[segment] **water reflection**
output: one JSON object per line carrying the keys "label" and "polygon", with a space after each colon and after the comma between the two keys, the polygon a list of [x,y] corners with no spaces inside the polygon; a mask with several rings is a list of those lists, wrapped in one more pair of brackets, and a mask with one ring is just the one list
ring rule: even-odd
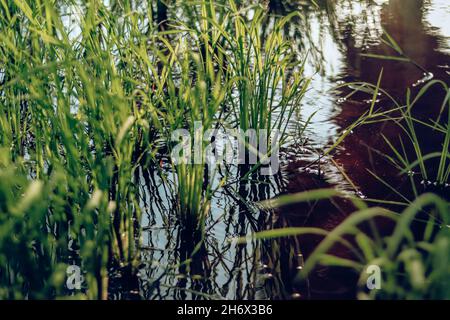
{"label": "water reflection", "polygon": [[[327,25],[338,29],[320,35],[327,59],[323,67],[327,72],[316,75],[310,95],[305,105],[306,109],[311,111],[318,106],[320,111],[310,127],[311,139],[320,147],[332,145],[342,131],[359,118],[369,107],[370,95],[361,92],[347,99],[347,95],[352,89],[329,92],[338,83],[358,81],[376,83],[382,68],[385,72],[380,86],[403,103],[405,98],[406,88],[411,88],[414,94],[430,78],[427,74],[432,74],[434,78],[450,83],[447,70],[450,60],[447,53],[450,34],[448,28],[438,29],[432,24],[442,25],[442,20],[436,20],[436,11],[449,13],[450,6],[440,1],[412,1],[390,0],[380,4],[369,2],[322,2],[324,11],[333,13]],[[399,177],[398,172],[380,153],[390,153],[381,134],[393,140],[403,133],[395,123],[383,123],[360,127],[349,135],[334,155],[332,160],[323,161],[321,171],[324,177],[299,175],[298,171],[304,173],[306,168],[318,170],[318,164],[312,167],[309,162],[298,160],[289,167],[291,176],[286,192],[295,192],[331,186],[340,187],[364,197],[398,201],[399,194],[411,195],[411,187],[408,180]],[[283,225],[318,227],[330,230],[337,226],[352,210],[351,206],[343,200],[334,199],[309,206],[297,206],[280,210],[284,221]],[[313,298],[353,298],[355,293],[356,275],[337,268],[319,268],[311,275],[308,294]],[[435,118],[440,109],[445,92],[437,88],[428,92],[417,106],[414,116],[424,120]],[[394,55],[393,49],[380,41],[384,29],[389,33],[414,63],[374,59],[365,57],[360,54]],[[440,137],[429,130],[422,129],[420,135],[424,140],[424,153],[431,152],[440,147]],[[318,239],[299,238],[301,250],[307,255],[317,244]],[[392,108],[392,103],[383,97],[375,106],[382,110]],[[341,248],[335,248],[333,253],[343,257],[352,257]],[[321,13],[313,13],[308,21],[320,21]],[[370,174],[369,170],[393,187],[394,191]],[[379,225],[380,231],[387,230],[391,226]]]}
{"label": "water reflection", "polygon": [[[257,209],[253,202],[271,198],[279,192],[280,186],[276,187],[277,181],[258,183],[247,180],[226,186],[213,197],[211,215],[207,218],[205,235],[184,229],[179,225],[173,209],[176,202],[171,197],[170,185],[160,179],[158,174],[147,172],[141,174],[142,188],[142,206],[145,211],[142,254],[143,265],[140,271],[142,294],[146,299],[189,299],[212,298],[251,299],[269,297],[265,292],[265,281],[269,272],[267,267],[263,267],[261,256],[269,249],[266,244],[258,242],[239,244],[229,241],[237,236],[246,236],[270,226],[270,215]],[[254,180],[263,180],[258,177],[253,177]]]}
{"label": "water reflection", "polygon": [[[445,71],[440,65],[449,63],[449,56],[442,50],[449,38],[436,33],[435,29],[426,22],[424,13],[432,6],[433,2],[392,0],[383,6],[381,13],[381,22],[385,30],[394,38],[405,53],[414,63],[374,59],[361,56],[361,52],[382,55],[395,55],[392,49],[383,43],[377,43],[363,49],[355,47],[350,33],[344,39],[348,53],[345,60],[345,67],[341,73],[341,79],[348,82],[357,81],[376,83],[381,70],[384,70],[381,87],[388,92],[400,103],[404,103],[407,88],[411,88],[414,95],[424,83],[423,78],[430,74],[436,79],[441,79],[449,84],[449,78]],[[408,186],[403,186],[404,181],[398,179],[395,169],[387,163],[386,159],[378,154],[376,150],[386,153],[390,153],[380,133],[391,140],[398,142],[397,136],[402,133],[399,127],[392,123],[384,123],[360,128],[344,142],[340,151],[334,159],[341,164],[352,180],[365,195],[374,198],[378,197],[384,199],[395,198],[392,191],[388,190],[369,174],[367,174],[367,168],[390,183],[396,188],[407,194]],[[415,116],[422,120],[437,118],[444,92],[437,87],[427,93],[415,108]],[[363,103],[363,94],[357,99],[353,98],[342,103],[340,112],[333,118],[333,122],[343,129],[358,117],[368,108]],[[423,145],[425,153],[431,152],[433,148],[440,147],[439,136],[426,131],[420,135],[428,141]],[[387,109],[392,107],[392,103],[384,98],[376,104],[376,108]],[[347,92],[342,92],[339,97],[345,96]]]}
{"label": "water reflection", "polygon": [[[280,194],[332,186],[370,198],[395,199],[396,195],[368,173],[369,169],[407,194],[407,185],[375,150],[388,151],[379,133],[395,138],[399,133],[398,127],[392,124],[364,126],[351,134],[333,156],[333,160],[320,158],[320,150],[333,144],[341,132],[367,109],[370,95],[360,93],[346,100],[347,90],[332,90],[338,83],[356,81],[376,83],[381,69],[385,71],[381,86],[401,101],[404,97],[405,89],[409,87],[418,90],[420,86],[413,86],[428,73],[449,83],[449,30],[444,21],[449,17],[449,6],[445,0],[418,1],[330,1],[317,1],[318,7],[293,1],[268,1],[268,7],[272,14],[284,15],[294,10],[301,10],[303,17],[286,26],[285,32],[295,40],[299,53],[309,51],[306,72],[313,80],[299,115],[292,123],[291,131],[297,130],[296,123],[317,111],[308,130],[308,143],[300,142],[284,150],[283,169],[279,175],[265,180],[258,176],[228,185],[214,194],[211,213],[206,222],[205,236],[184,229],[179,225],[173,209],[176,202],[172,185],[173,178],[165,166],[166,159],[161,159],[161,167],[140,168],[137,180],[140,184],[141,206],[143,211],[141,261],[139,272],[126,289],[131,292],[139,291],[139,295],[146,299],[193,299],[216,298],[243,299],[351,298],[355,296],[356,275],[340,269],[318,268],[306,282],[298,283],[293,281],[304,260],[322,239],[310,236],[267,241],[250,241],[243,245],[230,240],[237,236],[248,236],[257,231],[292,226],[318,227],[330,230],[337,226],[354,208],[346,199],[337,199],[299,206],[293,206],[274,212],[266,212],[259,209],[254,203]],[[383,28],[396,39],[403,50],[415,63],[380,60],[363,57],[361,53],[392,55],[392,50],[382,42]],[[166,28],[165,20],[178,14],[158,1],[155,16],[161,29]],[[432,107],[423,106],[418,108],[420,116],[426,119],[437,112]],[[350,253],[337,246],[333,252],[344,257],[351,257]],[[389,108],[389,102],[382,98],[376,107]],[[436,145],[434,136],[426,134],[430,146]],[[442,92],[432,91],[430,95],[438,99]]]}

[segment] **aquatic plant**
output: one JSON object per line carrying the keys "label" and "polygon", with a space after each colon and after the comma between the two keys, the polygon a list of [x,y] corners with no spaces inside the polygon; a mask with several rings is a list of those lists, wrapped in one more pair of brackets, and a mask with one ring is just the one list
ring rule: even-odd
{"label": "aquatic plant", "polygon": [[[218,29],[225,42],[220,48],[226,55],[228,67],[235,80],[235,84],[233,88],[236,92],[237,97],[232,96],[229,100],[232,105],[238,127],[245,133],[250,129],[255,130],[257,143],[268,143],[267,149],[270,154],[270,136],[275,130],[280,133],[282,141],[284,139],[288,121],[299,107],[309,83],[309,79],[303,77],[303,64],[295,62],[297,57],[288,38],[284,33],[283,26],[299,13],[295,12],[275,21],[267,35],[264,29],[264,21],[268,19],[266,11],[259,7],[252,8],[248,11],[239,8],[234,1],[230,1],[230,12],[225,20],[229,17],[232,24],[231,28],[225,29],[214,20],[210,20],[211,24]],[[251,20],[247,18],[245,14],[251,14]],[[261,135],[265,136],[264,141],[260,141]],[[249,141],[242,141],[248,146]],[[249,147],[249,152],[254,152]]]}
{"label": "aquatic plant", "polygon": [[[413,99],[409,89],[407,93],[406,106],[401,110],[402,114],[401,121],[397,120],[398,125],[404,130],[407,141],[400,140],[402,150],[395,148],[392,142],[385,137],[386,142],[394,153],[395,157],[388,157],[394,164],[400,168],[402,174],[409,174],[418,167],[422,178],[422,183],[426,185],[431,183],[435,186],[443,188],[448,186],[450,172],[450,89],[443,81],[433,80],[425,85]],[[441,86],[445,93],[441,106],[438,118],[430,121],[423,121],[414,116],[413,112],[415,106],[422,97],[432,87],[437,85]],[[423,150],[422,146],[428,142],[423,140],[417,133],[416,126],[422,126],[434,131],[435,134],[441,137],[440,148],[434,152],[426,154]],[[407,156],[404,151],[408,144],[412,145],[415,155],[415,159]],[[438,166],[429,166],[430,161],[438,158]],[[442,116],[447,113],[446,119],[442,123]],[[412,185],[415,191],[416,186]]]}
{"label": "aquatic plant", "polygon": [[[11,162],[10,167],[21,167],[16,178],[27,177],[36,181],[28,183],[41,199],[35,203],[41,210],[19,212],[23,219],[33,221],[37,232],[30,232],[31,225],[24,224],[17,232],[28,234],[36,241],[49,237],[63,246],[70,240],[74,247],[79,247],[80,268],[86,272],[86,293],[91,298],[108,298],[108,265],[134,265],[139,232],[140,209],[133,181],[135,167],[149,147],[143,144],[152,134],[147,113],[142,111],[142,102],[138,93],[144,90],[142,83],[137,84],[133,77],[147,74],[135,72],[135,65],[145,64],[137,49],[135,36],[142,38],[132,14],[126,22],[118,23],[116,17],[100,2],[92,1],[84,7],[75,7],[86,14],[79,16],[79,34],[75,36],[50,1],[37,2],[16,1],[3,4],[1,8],[0,30],[0,45],[3,79],[0,88],[0,132],[3,158]],[[4,289],[25,266],[9,255],[3,261],[8,274],[2,283]],[[14,187],[14,182],[6,179],[2,195],[6,201],[18,202],[27,185],[24,181],[20,188]],[[50,273],[54,262],[69,263],[63,256],[56,258],[62,249],[57,246],[55,254],[45,253],[43,257],[37,252],[36,264],[43,263]],[[18,275],[23,277],[23,296],[38,296],[39,289],[29,273]],[[5,244],[15,237],[15,232],[11,230],[3,232]],[[4,210],[6,226],[14,207],[8,205]],[[31,246],[31,237],[19,245]],[[125,38],[123,28],[127,26],[131,29]],[[57,292],[47,291],[44,295],[49,296]],[[50,264],[49,256],[56,260]],[[32,251],[23,254],[33,256]]]}
{"label": "aquatic plant", "polygon": [[[216,76],[212,70],[206,70],[205,66],[209,68],[213,62],[208,53],[205,58],[197,52],[186,50],[186,44],[181,43],[173,52],[174,56],[172,56],[174,63],[165,65],[164,72],[168,71],[168,75],[161,91],[167,88],[167,93],[158,97],[159,104],[167,108],[164,121],[168,124],[162,127],[164,131],[169,128],[173,130],[186,129],[186,136],[175,137],[180,141],[168,141],[172,157],[171,161],[176,174],[176,189],[178,196],[180,216],[183,222],[202,227],[204,218],[208,213],[210,200],[212,192],[212,186],[207,182],[214,178],[215,164],[210,164],[212,168],[208,168],[208,162],[206,150],[209,141],[205,141],[206,131],[214,127],[219,119],[220,115],[220,107],[223,102],[226,92],[223,88],[223,78],[219,72]],[[184,144],[182,150],[176,149],[174,143]],[[181,69],[181,78],[177,79],[176,68]],[[192,80],[191,75],[195,72],[196,78]],[[169,131],[167,137],[174,137]],[[194,70],[189,66],[194,65]]]}
{"label": "aquatic plant", "polygon": [[[206,218],[214,218],[218,224],[224,216],[211,217],[212,196],[220,186],[233,197],[229,218],[238,221],[225,234],[243,234],[265,228],[271,216],[256,217],[260,210],[252,203],[273,195],[269,180],[252,182],[254,167],[239,171],[230,179],[228,168],[217,178],[215,163],[208,163],[207,154],[212,138],[206,137],[207,130],[229,129],[254,130],[258,143],[270,143],[270,134],[281,132],[281,144],[286,140],[288,124],[298,109],[311,81],[303,76],[306,58],[294,46],[287,26],[302,16],[296,11],[282,18],[270,14],[270,8],[238,1],[154,1],[0,0],[0,298],[17,299],[69,298],[80,299],[114,299],[114,286],[128,280],[122,296],[141,294],[137,271],[145,250],[156,251],[154,247],[142,248],[142,211],[160,201],[166,212],[157,217],[163,226],[178,230],[179,252],[166,261],[169,276],[184,291],[180,274],[192,276],[193,284],[200,276],[209,281],[209,274],[193,262],[199,255],[213,251],[220,258],[213,262],[228,270],[225,254],[232,250],[232,242],[218,245],[215,238],[206,239],[215,230],[206,227]],[[256,233],[256,239],[312,234],[326,237],[304,265],[303,278],[319,264],[349,267],[361,274],[361,298],[448,298],[449,260],[448,203],[434,195],[426,194],[411,202],[403,212],[397,213],[377,207],[371,208],[361,199],[349,198],[356,208],[354,214],[334,231],[308,228],[285,228]],[[450,141],[449,90],[446,84],[439,82],[446,92],[439,118],[429,123],[418,119],[413,112],[418,101],[435,82],[430,82],[414,98],[408,91],[405,105],[395,101],[381,87],[382,72],[377,85],[352,82],[352,94],[361,90],[374,97],[367,111],[338,138],[324,156],[328,156],[356,127],[384,121],[394,121],[406,132],[407,141],[401,140],[400,147],[392,140],[385,139],[394,155],[385,155],[405,175],[418,169],[424,181],[434,180],[439,188],[448,183],[450,174],[449,149]],[[282,246],[271,244],[249,259],[246,246],[237,245],[234,269],[244,260],[251,278],[262,255],[276,256]],[[328,199],[343,195],[335,191],[320,190],[270,200],[263,204],[272,208],[295,202]],[[426,126],[443,139],[435,152],[426,154],[416,126]],[[382,291],[365,292],[366,267],[373,264],[382,267]],[[179,145],[172,135],[179,130],[187,133],[187,152],[180,163],[173,155]],[[394,231],[385,238],[369,221],[380,216],[396,224]],[[399,55],[394,57],[369,55],[365,57],[412,62],[389,36],[385,41]],[[354,254],[355,260],[332,256],[328,250],[338,243],[345,246]],[[142,180],[153,179],[145,171],[157,176],[156,194],[142,192]],[[394,108],[386,111],[377,109],[377,97],[381,94],[393,101]],[[215,285],[209,292],[191,292],[199,297],[210,298],[228,290]],[[413,147],[415,158],[406,157],[405,145]],[[320,7],[333,13],[333,6],[322,0]],[[248,153],[255,153],[249,137],[245,142]],[[408,227],[412,224],[421,231],[415,235]],[[151,271],[159,283],[160,269]],[[302,250],[299,242],[289,252]],[[370,232],[362,229],[360,225],[370,225]],[[231,270],[227,276],[231,282],[235,275]],[[282,263],[273,259],[274,269]],[[306,132],[302,123],[299,133]],[[153,290],[152,278],[147,285]]]}
{"label": "aquatic plant", "polygon": [[[380,207],[368,207],[362,200],[331,189],[320,189],[288,195],[266,201],[260,204],[266,209],[282,207],[293,203],[319,201],[336,197],[344,197],[352,202],[357,210],[332,231],[315,228],[291,228],[275,229],[257,233],[251,238],[258,239],[268,239],[297,236],[310,234],[323,236],[323,239],[306,261],[299,275],[299,280],[304,281],[317,266],[332,266],[352,269],[360,275],[358,285],[359,299],[448,299],[450,295],[450,271],[449,262],[450,230],[448,222],[449,204],[434,194],[425,194],[420,196],[401,212],[397,213]],[[387,234],[381,234],[377,229],[375,220],[380,221],[380,219],[393,222],[394,228]],[[352,254],[351,258],[338,256],[328,252],[337,245],[343,246]],[[370,277],[374,272],[373,265],[381,273],[376,281]],[[248,239],[242,238],[238,240],[245,243]],[[424,210],[428,215],[423,219]],[[412,230],[422,230],[417,234]]]}

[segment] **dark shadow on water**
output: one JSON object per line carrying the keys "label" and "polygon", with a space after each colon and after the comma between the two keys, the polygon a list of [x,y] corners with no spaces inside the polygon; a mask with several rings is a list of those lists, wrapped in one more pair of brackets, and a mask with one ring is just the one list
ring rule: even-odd
{"label": "dark shadow on water", "polygon": [[[398,171],[381,154],[390,152],[380,133],[397,142],[402,132],[395,123],[386,123],[361,126],[349,135],[333,155],[336,166],[325,159],[315,162],[297,156],[287,157],[288,161],[279,175],[270,178],[253,175],[248,179],[228,185],[213,196],[211,213],[206,222],[205,235],[182,227],[178,224],[173,208],[175,202],[173,190],[160,178],[158,170],[143,168],[139,178],[144,218],[142,223],[143,243],[139,273],[139,295],[146,299],[206,299],[215,298],[240,299],[351,299],[356,297],[358,275],[341,268],[317,267],[306,282],[298,283],[295,279],[304,262],[322,239],[317,236],[303,236],[238,244],[230,240],[236,237],[246,237],[255,232],[274,228],[293,227],[314,227],[332,231],[355,209],[349,200],[340,198],[285,207],[270,213],[260,210],[254,203],[282,194],[332,187],[366,197],[387,200],[398,200],[398,194],[369,174],[368,169],[391,185],[394,189],[408,197],[412,197],[409,179],[399,176]],[[376,83],[383,68],[382,88],[404,104],[407,87],[415,94],[422,85],[414,86],[427,72],[449,84],[448,70],[440,66],[450,64],[449,56],[441,49],[446,40],[424,22],[424,14],[429,8],[429,2],[422,1],[391,0],[382,6],[371,4],[356,24],[351,14],[340,12],[338,5],[350,7],[361,1],[324,1],[318,1],[319,9],[289,1],[270,1],[269,8],[273,14],[283,15],[300,7],[306,19],[295,21],[295,31],[290,34],[297,38],[299,50],[306,46],[308,30],[301,30],[315,20],[319,32],[330,35],[342,56],[338,77],[329,75],[328,80],[336,83],[358,81]],[[341,132],[362,115],[369,107],[367,94],[359,93],[345,100],[348,90],[342,89],[338,92],[321,92],[332,100],[334,113],[325,121]],[[380,34],[373,13],[378,11],[381,24],[414,63],[382,60],[363,57],[362,53],[385,55],[396,54],[379,40]],[[415,107],[414,116],[426,120],[437,116],[444,92],[437,87],[431,89]],[[433,152],[439,147],[440,139],[432,130],[422,130],[419,135],[424,139],[424,153]],[[328,64],[327,50],[314,43],[319,50],[310,54],[317,64]],[[334,246],[331,253],[351,259],[353,255],[345,248]],[[383,97],[375,106],[380,110],[388,110],[393,105]],[[380,233],[389,232],[393,226],[381,220],[378,225]],[[131,277],[131,285],[126,290],[136,292],[136,278]],[[236,177],[244,177],[248,169],[234,170]],[[161,17],[170,17],[171,13],[162,8]],[[327,144],[332,145],[337,137],[329,135]],[[339,170],[345,172],[351,184],[343,178]],[[167,168],[163,168],[168,180],[172,179]],[[325,77],[327,68],[322,68]],[[291,31],[287,25],[286,34]]]}
{"label": "dark shadow on water", "polygon": [[[330,26],[339,26],[338,30],[333,30],[333,35],[339,43],[343,58],[341,73],[335,82],[351,82],[358,81],[376,84],[381,70],[383,70],[381,87],[393,96],[402,104],[405,103],[406,89],[411,88],[413,97],[424,84],[419,81],[431,72],[435,78],[450,84],[450,78],[446,69],[441,66],[450,64],[450,57],[442,50],[446,40],[424,22],[424,14],[429,8],[429,2],[392,0],[381,7],[381,25],[397,42],[413,63],[375,59],[361,56],[362,53],[382,55],[396,55],[395,51],[379,41],[362,46],[358,42],[364,35],[361,26],[352,22],[351,18],[330,22]],[[375,199],[399,201],[399,193],[411,199],[414,197],[409,179],[399,175],[399,170],[389,163],[384,154],[392,154],[382,135],[395,142],[398,148],[398,139],[405,134],[396,123],[390,122],[360,126],[347,137],[333,155],[333,159],[358,190],[354,190],[350,184],[347,189],[364,197]],[[333,199],[310,204],[295,205],[278,210],[276,227],[298,226],[315,227],[331,230],[340,224],[355,208],[345,199]],[[306,294],[307,298],[320,299],[349,299],[356,297],[358,275],[344,269],[319,267],[310,276]],[[329,168],[336,165],[329,163],[320,168],[317,163],[313,164],[300,160],[296,160],[288,166],[289,182],[285,192],[292,193],[314,189],[335,187],[340,188],[330,177],[335,174]],[[352,90],[343,89],[335,95],[335,103],[339,110],[330,120],[342,131],[359,118],[369,107],[368,99],[372,96],[363,93],[354,95],[349,99],[344,99]],[[413,116],[425,121],[437,118],[446,92],[437,86],[433,86],[414,107]],[[424,154],[439,151],[443,138],[431,129],[417,128]],[[321,240],[317,237],[303,236],[291,241],[299,244],[299,249],[307,258]],[[385,98],[376,103],[377,110],[390,110],[394,105]],[[352,254],[337,246],[332,251],[334,255],[350,259]],[[418,192],[433,191],[448,197],[450,193],[448,189],[434,189],[419,187]],[[393,226],[384,222],[379,222],[378,227],[381,234],[389,232]],[[295,271],[288,267],[283,278],[291,279]],[[322,0],[323,10],[330,11],[331,3]],[[393,187],[394,191],[374,177],[368,170]],[[424,178],[417,176],[415,180],[417,185]],[[413,149],[409,148],[407,152],[412,159]],[[291,252],[287,251],[279,254],[292,256]],[[330,145],[334,143],[336,136],[331,136]],[[399,210],[397,206],[385,206],[391,209]],[[279,247],[283,250],[290,247],[285,245]],[[370,25],[364,30],[370,34]],[[285,280],[285,284],[289,285],[292,280]],[[435,165],[430,162],[430,170]]]}

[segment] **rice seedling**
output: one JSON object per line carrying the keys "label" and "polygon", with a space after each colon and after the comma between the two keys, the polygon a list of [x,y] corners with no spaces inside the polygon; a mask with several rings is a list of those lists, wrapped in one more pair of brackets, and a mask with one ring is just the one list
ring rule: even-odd
{"label": "rice seedling", "polygon": [[[303,65],[295,63],[295,53],[292,49],[291,43],[283,33],[283,26],[299,13],[293,13],[276,21],[267,36],[263,28],[264,22],[267,17],[266,12],[260,7],[252,8],[247,13],[243,8],[239,8],[234,1],[230,1],[230,11],[223,20],[231,20],[232,26],[229,30],[225,29],[214,20],[210,20],[211,25],[217,28],[224,39],[224,44],[219,47],[228,58],[226,61],[235,81],[234,89],[237,97],[232,96],[229,100],[233,107],[235,120],[241,132],[255,131],[256,145],[260,143],[268,144],[267,150],[270,155],[270,137],[275,131],[279,132],[281,140],[285,139],[285,134],[288,121],[294,113],[306,91],[310,80],[303,77]],[[249,152],[256,152],[248,147],[250,140],[241,141],[247,146]],[[244,14],[252,14],[252,19],[248,20]]]}
{"label": "rice seedling", "polygon": [[[357,87],[349,96],[360,90],[370,89],[374,94],[373,101],[375,101],[378,93],[385,95],[394,106],[390,109],[383,111],[375,110],[373,102],[369,110],[363,114],[359,119],[349,126],[331,147],[325,153],[330,154],[356,127],[374,123],[393,122],[402,129],[397,139],[389,138],[381,134],[392,154],[383,153],[384,157],[399,170],[399,175],[408,176],[414,196],[418,196],[419,182],[426,187],[430,186],[437,190],[443,190],[447,187],[450,174],[449,161],[449,140],[448,121],[449,91],[448,87],[443,81],[433,80],[422,87],[417,94],[413,97],[410,89],[407,90],[405,105],[399,102],[379,87],[365,83],[353,83],[344,85]],[[414,116],[415,107],[432,87],[440,87],[445,94],[440,106],[440,111],[436,119],[422,120]],[[423,147],[429,142],[424,139],[424,134],[420,134],[425,128],[440,138],[442,142],[438,146],[433,152],[427,154]],[[383,183],[392,190],[396,190],[374,173],[369,171],[375,178]],[[432,162],[437,160],[437,166]],[[407,200],[404,196],[400,195],[403,199]],[[447,114],[447,119],[443,118]],[[413,150],[412,154],[408,150]]]}
{"label": "rice seedling", "polygon": [[[152,108],[160,114],[154,117],[158,119],[161,136],[166,137],[173,169],[176,173],[175,189],[178,196],[178,210],[181,220],[185,226],[196,227],[203,227],[203,221],[209,210],[209,203],[213,190],[208,181],[213,180],[214,176],[208,177],[209,172],[214,174],[215,163],[211,163],[208,171],[207,147],[211,141],[207,141],[206,131],[215,128],[220,120],[221,108],[228,91],[227,78],[222,72],[223,58],[216,53],[217,37],[210,35],[211,31],[207,25],[202,24],[201,30],[189,29],[182,25],[180,30],[174,29],[171,35],[178,35],[177,39],[171,39],[174,46],[165,39],[166,34],[162,34],[157,38],[163,42],[169,54],[162,62],[160,72],[161,80],[155,83],[155,89]],[[201,3],[201,8],[206,22],[207,8],[207,3]]]}
{"label": "rice seedling", "polygon": [[[171,148],[173,156],[181,157],[178,162],[173,161],[176,173],[177,187],[181,216],[184,221],[201,222],[207,213],[212,190],[210,185],[206,185],[208,178],[206,147],[208,143],[205,139],[205,132],[216,120],[218,109],[224,98],[224,94],[221,90],[221,77],[215,78],[206,77],[203,63],[196,63],[196,80],[191,80],[189,64],[192,58],[199,58],[193,52],[184,52],[182,60],[182,77],[176,89],[174,85],[174,79],[168,79],[169,99],[161,100],[168,106],[168,115],[169,127],[174,127],[177,123],[187,127],[187,134],[183,143],[187,143],[186,154],[175,154],[176,151]],[[178,94],[173,90],[180,90]]]}
{"label": "rice seedling", "polygon": [[[376,59],[407,62],[412,64],[424,72],[424,78],[413,84],[413,88],[420,84],[424,84],[413,98],[411,88],[407,88],[405,104],[400,102],[379,87],[383,71],[381,71],[377,84],[374,88],[374,94],[369,112],[365,114],[349,128],[350,130],[356,126],[378,122],[393,121],[404,131],[398,137],[400,146],[396,147],[396,142],[382,135],[393,154],[384,156],[400,170],[400,174],[409,176],[414,196],[418,197],[417,184],[414,177],[416,174],[415,170],[417,166],[422,180],[422,184],[426,186],[433,185],[433,187],[443,188],[448,187],[448,180],[450,176],[449,149],[450,139],[449,128],[450,117],[442,123],[442,117],[446,114],[450,116],[447,109],[450,109],[450,92],[447,84],[441,80],[431,80],[433,76],[422,66],[410,58],[406,54],[392,36],[384,30],[384,38],[380,40],[395,52],[398,56],[370,54],[363,54],[363,56]],[[440,87],[444,93],[442,102],[436,119],[424,120],[418,118],[414,114],[417,104],[435,87]],[[426,154],[423,147],[427,143],[418,130],[418,126],[432,130],[436,134],[442,136],[442,142],[436,151]],[[392,109],[382,112],[374,112],[374,107],[379,93],[385,95],[393,105]],[[348,97],[361,90],[365,90],[373,85],[365,83],[353,83],[343,85],[357,87]],[[348,129],[342,136],[328,152],[332,151],[348,134]],[[407,150],[411,145],[415,157],[409,156]],[[430,163],[438,158],[437,167]],[[371,172],[380,181],[381,179]]]}

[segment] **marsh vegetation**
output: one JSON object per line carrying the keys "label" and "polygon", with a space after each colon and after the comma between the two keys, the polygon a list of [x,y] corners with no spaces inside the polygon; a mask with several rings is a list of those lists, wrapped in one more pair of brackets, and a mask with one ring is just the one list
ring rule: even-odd
{"label": "marsh vegetation", "polygon": [[[246,1],[20,0],[0,0],[0,299],[311,299],[322,298],[375,299],[450,299],[450,32],[445,22],[450,16],[450,6],[445,0],[331,1]],[[380,270],[376,291],[369,284],[374,266]],[[238,161],[223,161],[227,151],[239,155]]]}

